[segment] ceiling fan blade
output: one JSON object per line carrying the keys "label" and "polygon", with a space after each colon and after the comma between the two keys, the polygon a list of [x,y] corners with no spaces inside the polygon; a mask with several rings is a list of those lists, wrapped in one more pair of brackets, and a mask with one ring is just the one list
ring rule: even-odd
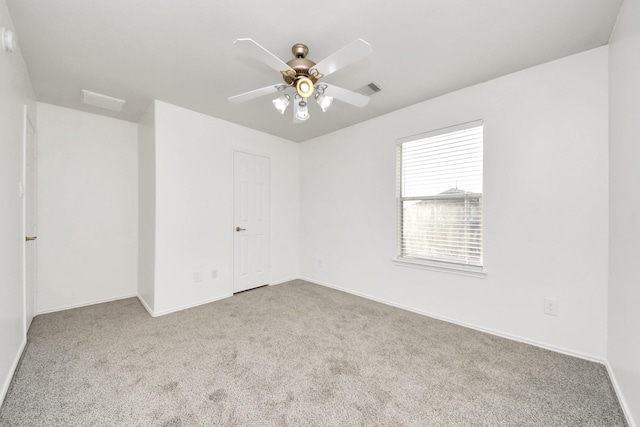
{"label": "ceiling fan blade", "polygon": [[251,55],[277,71],[281,72],[283,71],[292,70],[292,68],[272,53],[250,38],[240,38],[233,43],[245,52]]}
{"label": "ceiling fan blade", "polygon": [[227,99],[231,102],[237,104],[270,94],[282,91],[288,87],[287,85],[277,83],[272,85],[257,89],[230,97]]}
{"label": "ceiling fan blade", "polygon": [[317,63],[314,67],[325,77],[340,69],[352,64],[364,58],[372,53],[371,45],[363,39],[357,39],[346,46],[335,52],[328,57]]}
{"label": "ceiling fan blade", "polygon": [[330,96],[337,100],[359,107],[364,107],[369,103],[370,97],[333,85],[327,84],[323,82],[321,84],[327,86],[323,93],[327,96]]}

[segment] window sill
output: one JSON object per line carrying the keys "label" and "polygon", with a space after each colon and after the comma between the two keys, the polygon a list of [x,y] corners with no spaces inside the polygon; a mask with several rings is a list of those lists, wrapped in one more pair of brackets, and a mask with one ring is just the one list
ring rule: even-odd
{"label": "window sill", "polygon": [[487,274],[483,267],[474,267],[454,264],[450,263],[433,261],[408,259],[404,258],[396,258],[391,261],[396,265],[406,267],[422,269],[470,277],[485,278]]}

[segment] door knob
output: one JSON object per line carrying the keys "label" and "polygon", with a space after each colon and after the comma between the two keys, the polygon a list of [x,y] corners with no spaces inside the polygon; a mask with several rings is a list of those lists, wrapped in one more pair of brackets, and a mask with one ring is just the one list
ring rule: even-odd
{"label": "door knob", "polygon": [[28,241],[32,241],[37,239],[37,236],[26,236],[25,240]]}
{"label": "door knob", "polygon": [[244,228],[242,228],[238,226],[235,228],[236,232],[245,231],[247,230]]}

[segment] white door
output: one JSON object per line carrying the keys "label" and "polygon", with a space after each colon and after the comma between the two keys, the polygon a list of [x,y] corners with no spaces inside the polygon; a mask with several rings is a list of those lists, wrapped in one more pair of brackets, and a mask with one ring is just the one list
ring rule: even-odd
{"label": "white door", "polygon": [[24,297],[25,301],[25,332],[28,330],[35,315],[36,307],[36,279],[37,235],[36,210],[37,180],[37,135],[34,126],[25,110],[25,131],[24,135],[25,155],[25,177],[24,183],[25,211],[24,215],[25,233],[25,293]]}
{"label": "white door", "polygon": [[269,241],[270,221],[270,188],[269,184],[270,166],[268,158],[235,151],[234,156],[234,223],[233,228],[234,240],[234,293],[264,285],[269,283],[270,245]]}

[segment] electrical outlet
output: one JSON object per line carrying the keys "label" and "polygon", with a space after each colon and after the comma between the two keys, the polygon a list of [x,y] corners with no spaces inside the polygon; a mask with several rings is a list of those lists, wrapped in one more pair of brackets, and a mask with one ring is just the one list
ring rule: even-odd
{"label": "electrical outlet", "polygon": [[195,272],[194,273],[194,282],[201,282],[202,280],[202,273],[201,271],[197,271]]}
{"label": "electrical outlet", "polygon": [[218,273],[216,269],[212,269],[214,270],[211,270],[211,277],[212,279],[216,279],[218,275]]}
{"label": "electrical outlet", "polygon": [[318,261],[318,266],[319,268],[323,268],[324,266],[324,260],[323,258],[319,258]]}
{"label": "electrical outlet", "polygon": [[558,314],[558,301],[554,299],[545,298],[544,301],[544,313],[550,315],[557,316]]}

